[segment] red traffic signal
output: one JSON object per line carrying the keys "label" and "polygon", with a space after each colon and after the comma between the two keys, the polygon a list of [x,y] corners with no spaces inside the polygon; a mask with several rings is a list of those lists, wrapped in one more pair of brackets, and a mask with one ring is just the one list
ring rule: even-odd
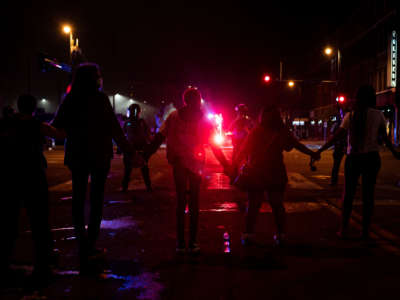
{"label": "red traffic signal", "polygon": [[336,97],[336,102],[340,103],[344,103],[346,101],[346,97],[344,95],[340,95]]}
{"label": "red traffic signal", "polygon": [[271,79],[271,76],[267,74],[266,75],[265,74],[263,79],[265,83],[270,83]]}

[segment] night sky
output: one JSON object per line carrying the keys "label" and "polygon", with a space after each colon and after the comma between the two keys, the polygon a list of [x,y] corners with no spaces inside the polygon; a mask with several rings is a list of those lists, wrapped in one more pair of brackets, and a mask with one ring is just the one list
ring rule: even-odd
{"label": "night sky", "polygon": [[49,98],[55,105],[65,86],[68,76],[58,72],[43,74],[38,71],[36,59],[37,52],[42,51],[64,62],[68,57],[68,38],[61,30],[63,23],[72,24],[86,58],[101,65],[106,93],[133,93],[134,97],[154,103],[164,100],[177,102],[184,87],[189,84],[198,86],[206,99],[218,107],[247,101],[253,107],[258,107],[266,101],[261,81],[264,71],[278,77],[280,60],[284,61],[284,77],[300,78],[313,66],[326,61],[320,51],[332,38],[334,31],[349,15],[356,1],[260,1],[213,1],[86,1],[82,4],[66,1],[5,2],[1,10],[1,31],[0,105],[14,101],[17,95],[28,90],[28,70],[31,70],[32,93],[39,98]]}

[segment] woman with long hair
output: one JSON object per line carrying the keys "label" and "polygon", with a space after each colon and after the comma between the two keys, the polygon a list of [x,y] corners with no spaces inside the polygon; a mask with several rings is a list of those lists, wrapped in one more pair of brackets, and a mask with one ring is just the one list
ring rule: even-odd
{"label": "woman with long hair", "polygon": [[309,149],[298,141],[284,124],[281,118],[278,108],[274,106],[270,106],[263,109],[260,115],[259,123],[249,134],[238,153],[233,159],[233,168],[236,170],[243,160],[247,160],[246,164],[251,172],[255,182],[247,188],[248,196],[248,210],[246,218],[246,228],[241,240],[245,244],[251,241],[254,232],[257,216],[266,192],[269,203],[271,206],[277,229],[274,239],[276,244],[280,246],[285,238],[286,228],[286,215],[283,203],[286,187],[288,180],[286,169],[283,158],[283,151],[289,151],[294,148],[305,154],[309,155],[314,159],[319,158],[317,154]]}
{"label": "woman with long hair", "polygon": [[320,148],[319,153],[326,150],[338,140],[347,134],[348,140],[347,158],[345,164],[345,182],[343,200],[342,221],[340,230],[338,233],[339,237],[344,238],[348,237],[348,225],[352,210],[352,205],[355,195],[358,182],[360,175],[362,178],[362,195],[363,209],[362,232],[362,239],[369,239],[369,231],[374,205],[374,196],[376,180],[381,165],[381,161],[379,153],[380,147],[378,140],[381,136],[386,145],[391,151],[395,157],[399,159],[399,154],[394,148],[386,132],[386,123],[383,113],[375,108],[376,104],[376,96],[374,88],[369,85],[364,85],[359,88],[356,97],[356,101],[354,109],[346,114],[339,128],[331,139],[324,145]]}
{"label": "woman with long hair", "polygon": [[[58,110],[52,125],[66,132],[65,156],[64,163],[70,168],[72,176],[72,213],[75,230],[80,249],[80,268],[83,273],[89,271],[89,261],[91,257],[95,257],[102,250],[97,250],[95,246],[99,233],[101,224],[105,185],[113,153],[113,139],[124,152],[129,151],[129,146],[117,119],[114,113],[107,95],[102,92],[102,78],[98,66],[92,63],[86,63],[78,66],[75,72],[70,93],[66,95]],[[89,175],[90,177],[90,212],[88,229],[85,228],[84,207]]]}

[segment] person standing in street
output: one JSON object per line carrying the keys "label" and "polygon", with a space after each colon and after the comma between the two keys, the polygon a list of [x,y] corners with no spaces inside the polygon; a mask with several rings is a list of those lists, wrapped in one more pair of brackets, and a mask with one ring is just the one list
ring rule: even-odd
{"label": "person standing in street", "polygon": [[264,192],[266,192],[270,206],[271,206],[277,230],[274,236],[274,241],[277,246],[281,246],[286,240],[286,214],[283,202],[288,179],[283,158],[283,151],[289,151],[294,148],[314,159],[320,158],[318,154],[312,151],[298,141],[284,124],[281,118],[279,110],[274,105],[263,109],[260,115],[259,124],[251,131],[233,160],[233,170],[238,170],[242,162],[246,160],[246,165],[248,177],[247,184],[241,188],[246,190],[248,194],[248,209],[246,219],[246,228],[242,236],[242,243],[246,245],[250,244],[254,237],[255,226],[260,207],[264,199]]}
{"label": "person standing in street", "polygon": [[248,108],[246,104],[239,104],[234,108],[237,113],[237,117],[231,125],[230,130],[232,134],[232,138],[233,152],[232,157],[235,157],[240,148],[242,144],[253,127],[253,122],[249,116],[248,112]]}
{"label": "person standing in street", "polygon": [[[98,65],[91,63],[86,63],[78,66],[74,74],[70,91],[59,107],[52,124],[55,128],[63,129],[66,133],[65,155],[64,162],[70,170],[72,175],[72,213],[74,225],[80,252],[80,270],[82,274],[94,271],[91,263],[97,256],[102,254],[104,250],[96,249],[95,245],[99,235],[103,211],[104,191],[107,177],[113,155],[113,139],[124,153],[129,152],[130,148],[111,106],[109,99],[106,94],[102,92],[102,79]],[[90,213],[88,225],[88,229],[85,228],[85,201],[89,175],[90,177]]]}
{"label": "person standing in street", "polygon": [[386,123],[383,113],[375,108],[376,104],[376,96],[374,88],[369,85],[359,87],[356,97],[355,109],[346,114],[339,128],[333,137],[324,145],[319,149],[319,153],[323,152],[331,146],[338,140],[347,135],[348,141],[347,155],[345,163],[345,182],[343,200],[342,218],[341,227],[338,233],[339,237],[344,238],[348,238],[348,227],[359,177],[361,176],[362,180],[362,203],[363,201],[362,238],[368,241],[371,219],[373,214],[375,187],[377,176],[381,166],[381,161],[379,153],[380,148],[379,139],[381,136],[386,145],[397,159],[400,159],[400,154],[394,148],[391,141],[388,137],[386,131]]}
{"label": "person standing in street", "polygon": [[[140,118],[141,108],[138,104],[133,104],[128,107],[129,114],[129,118],[125,122],[123,128],[127,138],[133,149],[137,152],[143,153],[149,143],[150,143],[151,137],[150,131],[144,119]],[[122,183],[122,191],[126,192],[128,188],[131,173],[133,168],[133,164],[132,157],[124,155],[124,177]],[[144,164],[141,168],[141,173],[148,192],[152,191],[150,175],[148,164],[148,160],[145,160]]]}
{"label": "person standing in street", "polygon": [[165,139],[167,144],[167,160],[172,167],[176,190],[177,201],[176,212],[177,239],[176,252],[182,255],[186,250],[184,229],[185,221],[185,211],[186,203],[188,202],[190,221],[190,232],[188,248],[189,253],[198,253],[200,249],[197,239],[197,235],[199,219],[199,203],[200,185],[202,180],[205,163],[205,145],[210,145],[212,150],[218,161],[225,166],[227,166],[226,160],[221,150],[215,146],[212,141],[213,134],[215,130],[211,123],[205,116],[201,109],[201,95],[198,89],[190,87],[183,92],[183,107],[171,113],[162,125],[159,131],[156,135],[151,147],[153,154]]}
{"label": "person standing in street", "polygon": [[34,115],[38,101],[31,95],[25,94],[19,97],[17,102],[18,112],[8,116],[2,120],[0,128],[1,148],[1,172],[2,176],[0,189],[4,194],[3,208],[5,212],[0,221],[0,228],[2,232],[3,242],[1,249],[1,273],[5,275],[9,266],[9,260],[13,252],[15,240],[18,234],[18,220],[22,207],[26,208],[30,223],[34,245],[34,269],[33,274],[34,284],[45,285],[51,276],[51,265],[55,263],[55,257],[53,249],[53,240],[50,229],[49,220],[49,210],[48,187],[46,175],[47,162],[43,154],[43,144],[46,136],[61,139],[65,138],[64,133],[47,124],[36,119]]}

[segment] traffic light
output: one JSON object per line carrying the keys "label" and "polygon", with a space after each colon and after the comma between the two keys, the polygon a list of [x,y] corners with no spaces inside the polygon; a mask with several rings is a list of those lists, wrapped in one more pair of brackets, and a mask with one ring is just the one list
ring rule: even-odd
{"label": "traffic light", "polygon": [[264,82],[266,83],[270,83],[271,81],[271,76],[269,74],[265,74],[263,78]]}

